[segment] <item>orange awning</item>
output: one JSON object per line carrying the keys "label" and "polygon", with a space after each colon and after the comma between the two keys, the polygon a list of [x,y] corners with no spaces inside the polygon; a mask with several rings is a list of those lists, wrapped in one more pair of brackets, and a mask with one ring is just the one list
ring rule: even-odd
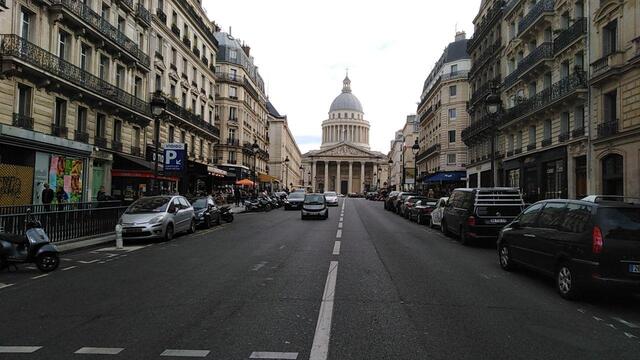
{"label": "orange awning", "polygon": [[254,186],[254,182],[248,179],[244,179],[240,180],[235,183],[236,185],[249,186]]}

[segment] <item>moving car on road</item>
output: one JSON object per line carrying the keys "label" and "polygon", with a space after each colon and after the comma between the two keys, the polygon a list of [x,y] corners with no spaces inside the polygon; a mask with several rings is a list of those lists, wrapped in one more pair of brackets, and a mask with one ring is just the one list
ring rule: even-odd
{"label": "moving car on road", "polygon": [[441,226],[442,231],[446,235],[453,233],[458,235],[462,244],[468,244],[471,240],[490,239],[496,239],[500,229],[517,217],[524,208],[524,204],[519,188],[461,188],[453,191],[445,208]]}
{"label": "moving car on road", "polygon": [[297,192],[290,193],[285,204],[285,210],[292,210],[301,209],[304,201],[305,195],[305,193],[296,191]]}
{"label": "moving car on road", "polygon": [[324,192],[324,195],[326,200],[327,206],[338,206],[338,196],[336,192]]}
{"label": "moving car on road", "polygon": [[129,207],[121,217],[119,222],[122,227],[122,234],[125,239],[161,239],[167,241],[173,239],[174,235],[181,232],[186,232],[193,233],[196,229],[196,222],[194,209],[188,201],[182,196],[154,196],[140,198],[132,204]]}
{"label": "moving car on road", "polygon": [[526,209],[523,213],[500,232],[498,242],[498,254],[501,267],[506,270],[511,270],[518,264],[555,277],[558,294],[567,299],[577,299],[586,289],[600,286],[639,290],[640,286],[640,198],[636,204],[619,201],[611,201],[612,197],[591,197],[586,200],[547,200],[538,202]]}
{"label": "moving car on road", "polygon": [[419,224],[431,224],[431,219],[432,213],[436,206],[437,200],[433,199],[424,198],[420,197],[420,200],[416,201],[414,205],[408,209],[408,217],[410,221],[415,221]]}
{"label": "moving car on road", "polygon": [[441,222],[444,214],[444,210],[447,204],[449,198],[447,197],[441,197],[437,202],[435,206],[435,208],[431,213],[429,225],[429,227],[433,228],[435,226],[441,226]]}
{"label": "moving car on road", "polygon": [[210,228],[213,224],[220,225],[221,221],[221,214],[219,209],[216,205],[214,199],[210,196],[196,198],[192,203],[194,210],[196,221],[196,226],[202,226],[206,228]]}
{"label": "moving car on road", "polygon": [[328,219],[329,211],[326,202],[324,194],[317,194],[307,194],[304,198],[303,205],[301,211],[301,219],[303,220],[307,218],[314,217],[324,219]]}

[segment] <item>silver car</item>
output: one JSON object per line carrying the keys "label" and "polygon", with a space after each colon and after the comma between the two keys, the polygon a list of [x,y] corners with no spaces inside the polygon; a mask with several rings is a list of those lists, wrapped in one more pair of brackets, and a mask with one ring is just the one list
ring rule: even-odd
{"label": "silver car", "polygon": [[324,198],[325,196],[327,206],[338,206],[338,196],[336,192],[324,192]]}
{"label": "silver car", "polygon": [[165,241],[171,240],[176,233],[185,232],[191,233],[195,232],[196,221],[193,207],[183,196],[153,196],[139,199],[130,206],[121,217],[119,222],[122,227],[122,234],[124,239],[161,239]]}

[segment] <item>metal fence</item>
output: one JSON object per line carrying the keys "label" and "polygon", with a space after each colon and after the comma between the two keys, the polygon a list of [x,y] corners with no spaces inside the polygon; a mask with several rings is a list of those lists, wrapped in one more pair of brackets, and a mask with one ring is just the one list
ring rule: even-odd
{"label": "metal fence", "polygon": [[91,209],[115,207],[119,207],[122,206],[122,202],[118,200],[112,200],[114,201],[92,202],[64,203],[60,204],[55,203],[46,205],[42,204],[16,205],[0,206],[0,215],[25,214],[29,208],[32,213],[44,213],[52,211],[88,210]]}
{"label": "metal fence", "polygon": [[[104,207],[109,204],[99,203],[99,207],[71,208],[70,206],[79,204],[59,204],[70,208],[58,211],[57,204],[51,206],[47,212],[44,206],[42,208],[32,205],[28,207],[38,210],[44,210],[46,211],[32,211],[33,216],[41,222],[45,231],[50,238],[52,243],[80,238],[103,235],[114,232],[117,223],[120,217],[127,207],[123,206],[112,206]],[[25,211],[20,213],[16,212],[8,214],[0,214],[0,231],[16,234],[24,234],[25,226],[25,222],[27,218],[26,208]]]}

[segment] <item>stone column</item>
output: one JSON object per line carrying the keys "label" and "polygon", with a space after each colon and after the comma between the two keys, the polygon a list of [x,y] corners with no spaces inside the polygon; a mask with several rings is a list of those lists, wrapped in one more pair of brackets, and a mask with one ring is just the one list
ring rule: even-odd
{"label": "stone column", "polygon": [[336,192],[340,192],[341,190],[341,164],[339,160],[337,163],[336,180],[335,185],[336,189]]}
{"label": "stone column", "polygon": [[324,174],[324,191],[328,191],[329,189],[329,161],[325,161]]}
{"label": "stone column", "polygon": [[317,161],[315,160],[313,160],[312,167],[312,191],[315,191],[316,187],[316,183],[317,165]]}
{"label": "stone column", "polygon": [[365,186],[365,162],[361,162],[361,179],[360,177],[361,187],[360,192],[364,192]]}
{"label": "stone column", "polygon": [[349,161],[349,165],[348,184],[348,193],[352,193],[353,191],[353,162],[351,161]]}

